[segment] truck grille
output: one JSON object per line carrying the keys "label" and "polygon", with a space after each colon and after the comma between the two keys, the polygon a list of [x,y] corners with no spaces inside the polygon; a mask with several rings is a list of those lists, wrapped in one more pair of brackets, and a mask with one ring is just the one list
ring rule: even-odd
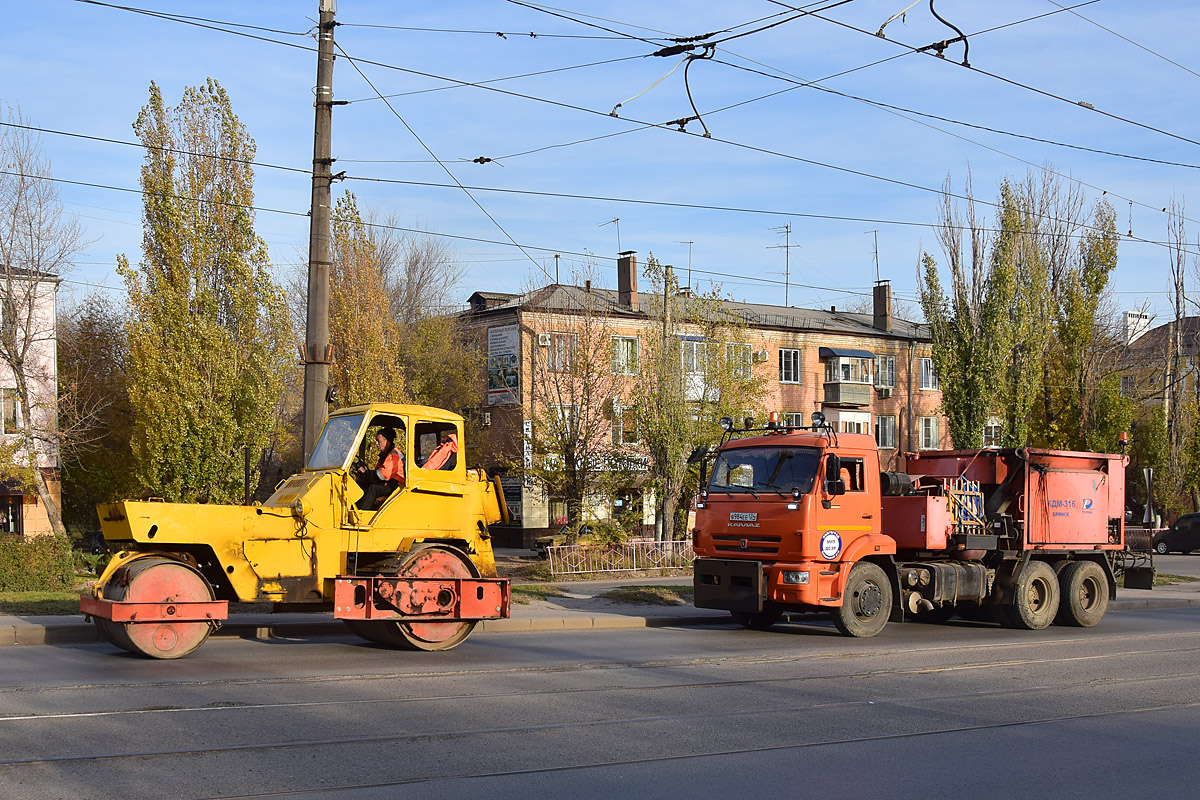
{"label": "truck grille", "polygon": [[724,554],[732,554],[777,555],[780,547],[781,537],[758,534],[714,534],[712,538],[716,552]]}

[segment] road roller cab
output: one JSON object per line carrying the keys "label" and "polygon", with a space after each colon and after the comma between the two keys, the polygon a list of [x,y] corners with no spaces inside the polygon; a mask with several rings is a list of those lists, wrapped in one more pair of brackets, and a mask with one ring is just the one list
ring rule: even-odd
{"label": "road roller cab", "polygon": [[[420,649],[448,649],[465,639],[478,620],[508,615],[508,583],[497,578],[488,527],[506,515],[501,488],[480,469],[467,469],[463,451],[441,457],[463,445],[463,419],[457,414],[425,406],[371,404],[342,409],[329,417],[305,469],[280,483],[267,502],[253,506],[126,501],[99,506],[103,534],[114,556],[92,593],[81,598],[81,610],[95,619],[102,634],[119,647],[157,657],[174,658],[193,651],[226,616],[228,601],[268,601],[281,610],[311,610],[329,606],[357,634],[382,644]],[[394,445],[405,463],[406,482],[380,496],[372,508],[358,509],[363,490],[356,479],[360,467],[373,470],[379,455],[374,435],[385,428],[395,431]],[[444,443],[443,450],[433,462],[429,457]]]}

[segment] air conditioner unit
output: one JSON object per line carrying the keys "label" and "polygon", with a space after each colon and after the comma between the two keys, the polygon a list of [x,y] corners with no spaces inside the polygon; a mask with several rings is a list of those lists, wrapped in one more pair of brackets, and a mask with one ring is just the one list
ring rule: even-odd
{"label": "air conditioner unit", "polygon": [[552,342],[551,335],[543,333],[544,334],[538,334],[538,347],[550,347]]}
{"label": "air conditioner unit", "polygon": [[883,399],[890,398],[893,392],[893,387],[879,387],[877,389],[879,398]]}
{"label": "air conditioner unit", "polygon": [[762,363],[767,361],[768,357],[768,352],[765,350],[753,351],[753,362],[758,363]]}

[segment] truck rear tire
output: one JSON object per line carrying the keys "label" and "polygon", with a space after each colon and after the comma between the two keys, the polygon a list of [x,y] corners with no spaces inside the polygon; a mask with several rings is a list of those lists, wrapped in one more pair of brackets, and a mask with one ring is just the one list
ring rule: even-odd
{"label": "truck rear tire", "polygon": [[1014,586],[1014,601],[1012,605],[1002,606],[1002,625],[1007,617],[1007,627],[1029,630],[1040,630],[1046,628],[1054,621],[1059,609],[1060,597],[1058,577],[1051,566],[1045,562],[1037,560],[1030,560],[1019,575]]}
{"label": "truck rear tire", "polygon": [[843,634],[860,638],[872,637],[881,632],[888,621],[892,608],[893,597],[892,586],[884,570],[876,564],[866,561],[855,564],[849,573],[841,607],[833,609],[833,619],[836,626]]}
{"label": "truck rear tire", "polygon": [[782,617],[782,610],[766,604],[762,611],[757,613],[736,611],[730,612],[736,622],[746,628],[763,631],[771,628]]}
{"label": "truck rear tire", "polygon": [[1109,599],[1109,588],[1107,578],[1099,565],[1092,561],[1073,561],[1060,574],[1061,601],[1055,622],[1062,625],[1069,625],[1081,627],[1093,627],[1105,616]]}

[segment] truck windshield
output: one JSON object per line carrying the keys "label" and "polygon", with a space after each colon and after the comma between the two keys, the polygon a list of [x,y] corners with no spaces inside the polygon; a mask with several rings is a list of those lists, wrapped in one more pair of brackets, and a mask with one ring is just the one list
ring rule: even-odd
{"label": "truck windshield", "polygon": [[308,468],[314,470],[342,468],[350,452],[356,442],[357,434],[363,420],[364,414],[331,417],[327,420],[308,464]]}
{"label": "truck windshield", "polygon": [[802,494],[812,491],[820,460],[820,449],[808,447],[747,447],[721,451],[714,464],[711,479],[708,487],[710,492],[734,493],[739,492],[757,492],[791,494],[793,489],[799,489]]}

